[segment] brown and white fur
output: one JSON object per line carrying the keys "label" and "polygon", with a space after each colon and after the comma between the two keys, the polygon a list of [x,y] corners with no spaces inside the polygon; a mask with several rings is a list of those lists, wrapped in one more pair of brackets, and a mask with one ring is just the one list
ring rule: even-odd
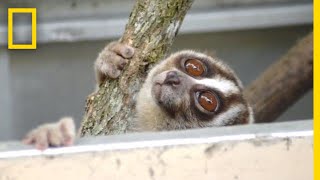
{"label": "brown and white fur", "polygon": [[[137,97],[136,116],[131,128],[135,131],[160,131],[221,126],[240,124],[247,124],[253,122],[253,115],[252,110],[243,96],[243,88],[241,82],[231,68],[223,62],[216,58],[194,51],[187,50],[175,53],[163,60],[150,71]],[[72,118],[64,117],[59,122],[42,125],[28,133],[22,142],[29,144],[33,144],[39,149],[45,149],[49,146],[62,146],[71,145],[75,138],[75,133],[74,122]],[[134,54],[134,49],[127,45],[116,42],[112,42],[99,54],[94,66],[98,86],[108,77],[115,78],[119,77],[123,68]],[[200,90],[209,90],[214,92],[219,98],[219,108],[213,112],[207,112],[202,109],[196,101],[195,94]],[[185,71],[184,62],[189,59],[195,59],[199,60],[206,66],[204,75],[197,77],[191,76]]]}
{"label": "brown and white fur", "polygon": [[[222,126],[240,124],[247,124],[253,122],[253,114],[251,108],[243,96],[243,87],[241,82],[230,67],[220,60],[201,53],[189,50],[185,50],[173,54],[158,64],[150,71],[146,80],[138,95],[137,102],[137,118],[138,128],[143,131],[158,131],[209,127]],[[194,90],[200,87],[201,88],[213,90],[218,94],[221,100],[221,104],[218,110],[212,114],[207,114],[202,112],[196,107],[194,95]],[[199,59],[207,65],[207,74],[203,77],[198,78],[190,76],[186,73],[182,62],[188,59]],[[163,84],[169,72],[175,72],[181,82],[175,86]],[[161,91],[161,97],[157,96],[157,91]],[[162,102],[159,104],[160,98]]]}

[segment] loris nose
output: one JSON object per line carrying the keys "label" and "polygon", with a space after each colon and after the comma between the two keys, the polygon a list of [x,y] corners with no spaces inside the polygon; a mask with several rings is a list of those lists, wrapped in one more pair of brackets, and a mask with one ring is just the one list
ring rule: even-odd
{"label": "loris nose", "polygon": [[172,85],[176,85],[180,84],[180,80],[177,72],[175,71],[169,71],[166,76],[166,79],[164,80],[164,84]]}

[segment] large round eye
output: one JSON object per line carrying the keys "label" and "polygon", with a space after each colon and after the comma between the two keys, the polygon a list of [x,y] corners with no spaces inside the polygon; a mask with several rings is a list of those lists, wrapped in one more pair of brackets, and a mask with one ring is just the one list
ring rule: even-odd
{"label": "large round eye", "polygon": [[185,62],[185,68],[188,74],[192,75],[193,76],[201,76],[205,71],[205,67],[204,67],[202,62],[196,59],[190,59]]}
{"label": "large round eye", "polygon": [[208,111],[211,112],[213,112],[217,110],[219,103],[219,101],[216,95],[213,93],[209,91],[205,91],[205,92],[200,93],[198,97],[198,102],[202,107],[203,108]]}

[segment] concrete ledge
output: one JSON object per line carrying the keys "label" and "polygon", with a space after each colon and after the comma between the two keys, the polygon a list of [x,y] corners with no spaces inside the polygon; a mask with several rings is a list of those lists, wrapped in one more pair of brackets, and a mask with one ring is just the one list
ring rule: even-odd
{"label": "concrete ledge", "polygon": [[0,179],[67,179],[129,179],[193,179],[197,178],[206,179],[289,179],[313,179],[313,134],[312,121],[286,122],[287,123],[264,124],[245,126],[214,128],[172,132],[152,133],[145,133],[81,139],[75,146],[64,148],[54,148],[41,152],[17,143],[8,143],[0,145]]}

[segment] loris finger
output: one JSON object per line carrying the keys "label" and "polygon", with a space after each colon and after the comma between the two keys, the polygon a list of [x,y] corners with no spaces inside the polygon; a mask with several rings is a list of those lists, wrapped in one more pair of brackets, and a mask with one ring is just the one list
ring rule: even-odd
{"label": "loris finger", "polygon": [[102,53],[101,53],[96,62],[95,63],[95,70],[111,78],[116,78],[120,76],[121,72],[121,71],[127,63],[129,61],[125,59],[112,51],[106,51]]}
{"label": "loris finger", "polygon": [[34,131],[30,132],[23,138],[22,143],[28,145],[29,145],[33,144],[35,140],[34,136],[34,132],[32,132]]}
{"label": "loris finger", "polygon": [[38,129],[38,132],[36,132],[35,139],[35,144],[34,142],[36,149],[43,150],[47,149],[49,145],[48,138],[48,131],[45,127],[44,129]]}
{"label": "loris finger", "polygon": [[68,146],[73,144],[75,139],[75,124],[72,118],[68,117],[64,117],[66,118],[62,118],[59,122],[59,128],[63,138],[63,142],[62,140],[63,145]]}
{"label": "loris finger", "polygon": [[114,43],[110,43],[109,47],[111,51],[112,51],[121,56],[124,58],[129,59],[127,58],[132,58],[134,54],[134,48],[128,45],[116,42],[112,42]]}

